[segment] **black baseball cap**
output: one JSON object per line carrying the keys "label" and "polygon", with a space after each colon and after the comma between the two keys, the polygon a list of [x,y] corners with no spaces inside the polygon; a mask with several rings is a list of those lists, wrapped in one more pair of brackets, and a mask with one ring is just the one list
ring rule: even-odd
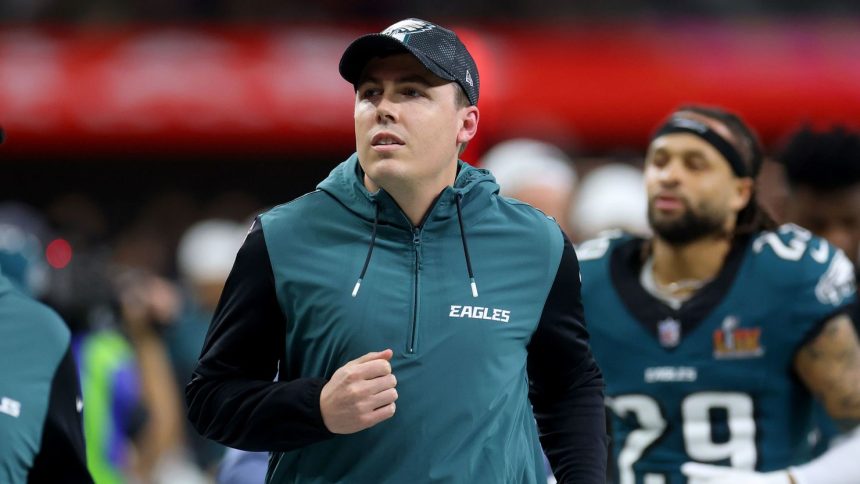
{"label": "black baseball cap", "polygon": [[342,77],[356,86],[364,68],[371,58],[402,52],[410,53],[418,59],[427,69],[440,78],[458,83],[465,93],[471,105],[477,105],[480,85],[478,70],[474,60],[464,45],[454,32],[422,19],[410,18],[396,23],[379,33],[369,34],[358,38],[349,45],[342,56],[339,66],[339,71]]}

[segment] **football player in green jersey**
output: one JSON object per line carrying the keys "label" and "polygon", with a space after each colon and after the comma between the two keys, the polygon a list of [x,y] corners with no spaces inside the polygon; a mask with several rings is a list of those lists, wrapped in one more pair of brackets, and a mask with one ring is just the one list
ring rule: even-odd
{"label": "football player in green jersey", "polygon": [[807,437],[814,395],[822,401],[830,415],[849,426],[860,422],[860,343],[845,309],[856,299],[853,266],[843,252],[798,225],[776,226],[756,202],[755,183],[763,158],[756,136],[737,116],[716,108],[688,107],[674,112],[656,132],[646,156],[645,171],[649,223],[655,235],[646,240],[615,234],[584,243],[578,250],[582,269],[582,294],[594,352],[606,377],[607,401],[613,415],[612,426],[617,480],[622,484],[805,483],[856,483],[860,472],[860,434],[810,463]]}

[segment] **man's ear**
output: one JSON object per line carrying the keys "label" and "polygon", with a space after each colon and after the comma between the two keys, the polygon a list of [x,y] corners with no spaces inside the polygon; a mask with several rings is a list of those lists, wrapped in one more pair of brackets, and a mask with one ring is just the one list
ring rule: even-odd
{"label": "man's ear", "polygon": [[461,144],[469,142],[476,135],[479,121],[479,111],[477,107],[471,105],[460,109],[461,121],[461,126],[457,135],[457,143]]}
{"label": "man's ear", "polygon": [[732,207],[735,212],[739,212],[750,203],[752,197],[754,186],[754,180],[749,177],[744,177],[742,178],[737,178],[735,182],[735,188],[731,203]]}

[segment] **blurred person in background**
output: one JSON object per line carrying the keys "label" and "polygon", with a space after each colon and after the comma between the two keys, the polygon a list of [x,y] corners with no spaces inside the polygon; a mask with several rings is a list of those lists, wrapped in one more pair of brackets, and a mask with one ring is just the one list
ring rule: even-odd
{"label": "blurred person in background", "polygon": [[51,271],[45,301],[62,315],[72,330],[72,351],[79,371],[84,401],[89,411],[84,413],[88,466],[96,483],[153,482],[199,482],[194,471],[183,460],[181,403],[161,334],[162,329],[175,314],[179,303],[175,288],[167,281],[140,270],[123,268],[113,263],[111,250],[68,225],[60,235],[74,243],[62,268]]}
{"label": "blurred person in background", "polygon": [[[815,131],[809,128],[802,129],[792,135],[779,157],[783,165],[790,195],[786,198],[785,215],[786,219],[799,225],[826,239],[853,260],[856,272],[860,267],[860,133],[839,127],[825,131]],[[860,305],[855,305],[854,322],[860,324]]]}
{"label": "blurred person in background", "polygon": [[571,159],[559,148],[549,143],[530,139],[512,139],[496,144],[482,157],[479,165],[492,173],[500,187],[500,194],[529,204],[554,218],[569,237],[573,238],[568,222],[570,219],[569,214],[577,180],[577,175]]}
{"label": "blurred person in background", "polygon": [[647,218],[647,204],[642,170],[630,165],[619,163],[608,163],[594,169],[587,173],[580,184],[575,205],[572,211],[571,225],[581,240],[595,238],[602,232],[609,230],[620,230],[634,235],[645,236],[650,234]]}
{"label": "blurred person in background", "polygon": [[[52,310],[24,294],[43,288],[44,279],[41,243],[36,232],[44,233],[45,225],[29,208],[22,205],[6,203],[0,209],[0,360],[3,366],[0,376],[0,482],[15,484],[34,482],[61,482],[81,484],[94,482],[88,470],[82,423],[83,400],[71,347],[71,333],[63,320]],[[0,127],[0,144],[5,137]]]}
{"label": "blurred person in background", "polygon": [[96,483],[122,483],[132,479],[142,479],[147,465],[153,465],[139,449],[144,447],[144,432],[148,419],[148,411],[141,394],[140,372],[132,346],[128,339],[120,330],[117,319],[117,300],[107,273],[107,254],[78,251],[66,267],[52,273],[48,291],[45,296],[46,302],[58,311],[69,324],[72,331],[72,349],[81,378],[83,397],[87,410],[84,414],[88,466]]}
{"label": "blurred person in background", "polygon": [[237,448],[271,451],[268,482],[545,482],[540,443],[544,444],[557,475],[565,482],[604,483],[606,448],[601,375],[591,356],[580,310],[578,269],[574,251],[556,223],[533,208],[500,197],[492,176],[457,159],[477,131],[479,78],[474,61],[455,33],[424,20],[408,19],[352,42],[341,58],[340,74],[355,87],[354,117],[357,153],[336,167],[318,190],[258,216],[236,259],[187,392],[190,419],[203,435]]}
{"label": "blurred person in background", "polygon": [[[853,261],[856,275],[860,264],[860,134],[850,131],[843,127],[835,127],[826,131],[818,131],[805,127],[792,134],[779,156],[779,161],[783,164],[789,195],[785,200],[784,212],[786,220],[797,224],[824,238],[847,254]],[[834,439],[839,440],[839,423],[831,420],[822,407],[817,406],[815,416],[818,434],[814,436],[820,440],[819,451],[826,449]],[[856,328],[860,333],[860,304],[855,303],[852,318]]]}
{"label": "blurred person in background", "polygon": [[[70,193],[59,197],[45,209],[59,238],[55,241],[64,243],[65,253],[56,251],[45,300],[60,312],[72,328],[72,347],[79,370],[85,400],[91,411],[84,414],[88,464],[96,483],[138,481],[163,482],[159,477],[165,468],[177,428],[181,428],[181,408],[171,408],[170,402],[179,405],[176,389],[167,385],[173,380],[157,327],[140,315],[148,313],[145,287],[149,283],[140,270],[134,271],[116,263],[116,254],[106,237],[107,223],[103,209],[86,194]],[[154,298],[169,306],[172,299],[169,290]]]}
{"label": "blurred person in background", "polygon": [[[193,372],[208,329],[236,255],[244,240],[247,230],[246,226],[224,219],[208,219],[196,223],[187,229],[180,240],[177,252],[177,265],[184,289],[182,309],[177,319],[165,333],[174,367],[175,375],[179,382],[186,382]],[[264,483],[270,454],[263,452],[249,452],[227,448],[210,440],[202,438],[187,422],[188,437],[198,465],[210,472],[217,463],[216,480],[219,484],[233,484]],[[215,213],[223,213],[222,209]]]}
{"label": "blurred person in background", "polygon": [[228,448],[226,451],[217,471],[216,480],[217,484],[262,484],[266,482],[266,478],[270,454],[267,452],[254,452]]}
{"label": "blurred person in background", "polygon": [[618,483],[802,483],[856,483],[860,472],[860,434],[855,433],[847,443],[806,464],[798,465],[811,455],[807,439],[814,395],[820,398],[832,416],[854,426],[860,421],[860,344],[846,309],[856,297],[853,269],[845,254],[797,225],[776,226],[757,204],[755,182],[763,158],[756,136],[737,116],[717,108],[687,107],[674,112],[655,133],[646,156],[645,181],[653,238],[645,239],[616,234],[584,243],[577,249],[582,263],[583,299],[595,354],[606,374],[608,407],[613,411],[612,427]]}
{"label": "blurred person in background", "polygon": [[[191,377],[226,280],[247,231],[247,226],[225,219],[208,219],[200,221],[189,227],[180,239],[177,252],[177,265],[183,290],[180,311],[175,319],[166,329],[164,334],[173,366],[178,391],[182,392],[185,384]],[[212,470],[224,453],[224,447],[209,440],[202,439],[184,418],[187,430],[186,434],[198,464],[203,468]]]}
{"label": "blurred person in background", "polygon": [[44,295],[48,285],[49,267],[45,257],[46,244],[49,240],[50,229],[46,221],[34,208],[18,202],[2,202],[0,206],[0,267],[13,285],[24,294],[39,299]]}
{"label": "blurred person in background", "polygon": [[114,274],[114,282],[118,300],[120,325],[132,346],[140,372],[140,392],[147,411],[147,420],[137,450],[135,468],[145,480],[159,484],[177,482],[192,484],[207,482],[208,478],[199,469],[189,454],[182,415],[183,407],[179,386],[175,379],[174,370],[163,335],[175,320],[181,306],[180,294],[175,284],[163,277],[140,269],[119,268]]}
{"label": "blurred person in background", "polygon": [[[0,377],[0,483],[23,484],[28,482],[87,483],[93,482],[88,470],[81,415],[83,404],[77,372],[71,349],[71,335],[69,329],[55,312],[20,292],[6,276],[0,273],[0,357],[3,367]],[[99,410],[87,408],[88,413]]]}

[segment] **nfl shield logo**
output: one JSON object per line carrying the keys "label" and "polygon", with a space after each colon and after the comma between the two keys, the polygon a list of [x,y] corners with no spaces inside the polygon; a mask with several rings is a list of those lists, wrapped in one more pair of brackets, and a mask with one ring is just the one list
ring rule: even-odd
{"label": "nfl shield logo", "polygon": [[679,345],[681,333],[681,325],[679,321],[673,318],[668,318],[658,322],[658,331],[659,341],[662,346],[668,348],[673,348]]}

